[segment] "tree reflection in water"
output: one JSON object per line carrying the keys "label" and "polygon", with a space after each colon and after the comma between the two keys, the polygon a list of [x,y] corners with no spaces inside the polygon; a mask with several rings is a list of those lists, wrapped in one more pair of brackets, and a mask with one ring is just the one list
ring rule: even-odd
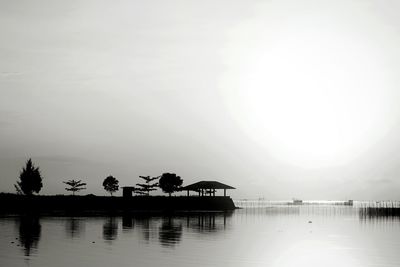
{"label": "tree reflection in water", "polygon": [[142,241],[144,241],[148,244],[150,240],[154,240],[157,236],[157,221],[158,219],[153,217],[140,215],[142,216],[140,216],[135,218],[135,223],[142,236]]}
{"label": "tree reflection in water", "polygon": [[173,246],[180,242],[182,234],[182,223],[180,220],[176,221],[171,217],[167,217],[169,218],[164,218],[161,225],[159,229],[159,240],[161,244],[161,245],[169,247]]}
{"label": "tree reflection in water", "polygon": [[37,251],[32,251],[32,249],[37,249],[41,234],[41,225],[38,216],[30,215],[26,215],[19,217],[19,239],[20,245],[24,250],[24,255],[30,257],[31,253],[35,253]]}
{"label": "tree reflection in water", "polygon": [[[226,230],[227,226],[229,229],[230,222],[229,222],[232,212],[198,212],[200,213],[181,214],[176,216],[162,217],[139,214],[123,214],[122,221],[123,234],[129,232],[133,233],[135,231],[138,235],[139,241],[144,242],[147,244],[155,241],[164,246],[174,248],[182,239],[183,231],[185,227],[186,232],[191,232],[199,235],[210,234],[217,234]],[[110,231],[115,228],[115,226],[110,229],[110,222],[108,222],[108,226],[104,225],[104,231]]]}
{"label": "tree reflection in water", "polygon": [[80,237],[82,233],[82,219],[71,217],[66,220],[65,229],[66,235],[71,238],[73,238]]}
{"label": "tree reflection in water", "polygon": [[114,217],[110,217],[106,219],[103,225],[103,239],[106,241],[110,241],[110,242],[117,239],[118,231],[118,223]]}

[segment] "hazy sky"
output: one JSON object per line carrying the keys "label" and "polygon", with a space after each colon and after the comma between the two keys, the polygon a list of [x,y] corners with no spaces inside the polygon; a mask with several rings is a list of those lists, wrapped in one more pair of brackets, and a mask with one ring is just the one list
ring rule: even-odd
{"label": "hazy sky", "polygon": [[138,182],[138,175],[158,175],[164,172],[176,172],[187,184],[201,180],[216,180],[238,187],[230,194],[238,198],[252,198],[289,199],[293,197],[308,199],[399,199],[400,185],[400,28],[400,2],[396,1],[173,1],[30,1],[0,0],[0,191],[12,192],[21,167],[30,156],[41,168],[44,179],[43,194],[65,194],[62,180],[81,179],[88,182],[86,193],[105,194],[100,183],[110,173],[120,180],[120,185],[133,185]]}

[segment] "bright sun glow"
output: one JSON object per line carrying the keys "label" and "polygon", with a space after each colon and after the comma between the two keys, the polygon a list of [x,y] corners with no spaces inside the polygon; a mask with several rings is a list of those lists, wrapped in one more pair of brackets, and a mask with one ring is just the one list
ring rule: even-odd
{"label": "bright sun glow", "polygon": [[395,118],[393,111],[396,97],[392,82],[383,71],[384,67],[379,51],[360,37],[355,37],[353,32],[340,29],[294,24],[275,30],[258,28],[263,34],[259,33],[256,26],[249,30],[251,24],[238,29],[238,36],[242,36],[244,31],[248,32],[246,37],[251,41],[233,39],[225,54],[228,67],[221,84],[224,89],[224,97],[234,117],[250,137],[265,147],[267,151],[279,159],[302,167],[315,168],[346,163],[363,153],[387,133],[393,125]]}

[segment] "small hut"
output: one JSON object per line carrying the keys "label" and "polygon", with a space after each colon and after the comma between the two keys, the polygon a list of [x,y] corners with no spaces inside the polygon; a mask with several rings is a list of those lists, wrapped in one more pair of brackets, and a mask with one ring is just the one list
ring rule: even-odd
{"label": "small hut", "polygon": [[208,194],[210,196],[215,196],[216,190],[221,189],[225,190],[224,191],[224,197],[226,197],[226,190],[229,189],[235,189],[234,187],[215,181],[202,181],[195,183],[181,188],[181,191],[187,191],[187,196],[189,196],[189,191],[193,191],[197,192],[199,196],[204,196]]}
{"label": "small hut", "polygon": [[123,197],[126,198],[132,197],[133,192],[135,192],[135,187],[131,186],[126,186],[121,188],[123,188]]}

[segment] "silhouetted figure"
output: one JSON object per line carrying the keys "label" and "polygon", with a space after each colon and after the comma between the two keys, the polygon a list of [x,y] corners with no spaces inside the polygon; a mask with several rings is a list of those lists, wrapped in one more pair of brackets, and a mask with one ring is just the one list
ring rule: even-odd
{"label": "silhouetted figure", "polygon": [[65,230],[68,237],[69,236],[71,238],[79,237],[81,235],[82,229],[82,222],[80,219],[72,217],[71,217],[66,220]]}
{"label": "silhouetted figure", "polygon": [[39,221],[39,217],[37,216],[33,216],[28,215],[24,216],[19,217],[19,240],[21,247],[23,247],[25,256],[30,256],[32,248],[37,250],[39,239],[40,241],[41,229],[41,225]]}
{"label": "silhouetted figure", "polygon": [[20,181],[19,181],[14,185],[16,190],[18,194],[32,195],[34,193],[39,193],[43,185],[42,183],[42,179],[39,167],[35,167],[30,158],[26,163],[26,166],[22,170],[19,177]]}
{"label": "silhouetted figure", "polygon": [[118,230],[118,224],[115,218],[113,217],[107,218],[103,225],[103,239],[107,241],[117,240]]}
{"label": "silhouetted figure", "polygon": [[175,245],[180,242],[182,234],[182,224],[180,223],[175,223],[173,219],[170,217],[167,219],[163,220],[161,227],[159,229],[159,240],[161,244],[161,245],[171,247]]}

